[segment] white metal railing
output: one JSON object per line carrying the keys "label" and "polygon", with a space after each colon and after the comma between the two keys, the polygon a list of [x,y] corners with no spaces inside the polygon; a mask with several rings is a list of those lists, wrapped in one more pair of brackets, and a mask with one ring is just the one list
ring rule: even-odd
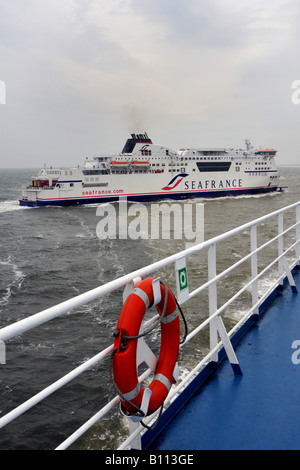
{"label": "white metal railing", "polygon": [[[208,326],[210,330],[210,351],[180,382],[177,386],[173,386],[166,401],[165,405],[171,402],[195,376],[208,361],[217,361],[218,351],[223,345],[235,373],[240,373],[238,361],[229,339],[252,314],[256,315],[260,306],[277,285],[281,285],[286,276],[292,288],[296,292],[296,288],[291,270],[300,264],[300,201],[291,205],[259,218],[211,239],[128,274],[110,282],[15,323],[0,329],[0,353],[5,354],[5,341],[40,325],[48,321],[119,289],[123,289],[128,293],[138,279],[146,277],[167,266],[174,265],[177,285],[177,298],[180,305],[191,299],[206,289],[208,290],[209,310],[208,318],[188,334],[182,348],[203,329]],[[113,351],[113,344],[58,380],[4,416],[0,418],[0,428],[4,427],[13,420],[88,369],[104,360]],[[218,244],[249,230],[250,239],[250,252],[245,256],[218,274],[216,268]],[[188,276],[187,259],[196,253],[200,253],[207,249],[208,280],[190,293],[188,284],[185,289],[180,289],[178,276],[179,270],[185,269]],[[224,304],[218,307],[218,282],[248,260],[250,264],[250,280]],[[228,333],[226,330],[221,315],[236,299],[251,288],[252,299],[251,306],[244,315]],[[115,397],[59,446],[57,450],[66,449],[103,417],[119,402],[119,398]],[[273,221],[277,219],[277,234],[258,247],[258,227],[268,221]],[[260,271],[258,263],[259,254],[273,243],[277,243],[278,255]],[[123,450],[135,442],[135,448],[139,445],[141,433],[146,429],[140,425],[130,423],[131,436],[119,447]],[[271,286],[263,293],[259,292],[259,279],[274,267],[278,269]],[[284,229],[284,214],[292,214],[294,222]],[[141,382],[152,373],[149,368],[139,379]],[[287,248],[283,248],[288,235],[292,240]],[[147,423],[154,419],[154,415],[143,420]],[[219,334],[221,341],[217,340]]]}

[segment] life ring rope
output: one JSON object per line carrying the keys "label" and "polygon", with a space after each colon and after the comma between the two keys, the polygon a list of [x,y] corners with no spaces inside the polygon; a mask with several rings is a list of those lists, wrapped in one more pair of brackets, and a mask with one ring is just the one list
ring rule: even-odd
{"label": "life ring rope", "polygon": [[[140,328],[142,323],[143,317],[147,310],[153,303],[153,292],[152,283],[156,278],[147,278],[139,283],[128,296],[121,312],[116,330],[114,334],[115,338],[113,357],[113,377],[121,402],[121,411],[128,416],[134,416],[140,419],[155,412],[159,407],[161,415],[164,401],[174,381],[174,371],[177,367],[180,339],[179,311],[184,321],[185,329],[185,340],[187,333],[187,326],[181,308],[171,290],[160,279],[161,300],[156,306],[159,316],[147,330],[141,332]],[[149,387],[145,391],[138,382],[136,358],[137,340],[149,334],[159,323],[161,324],[161,349],[153,379]],[[143,404],[147,400],[147,411]]]}

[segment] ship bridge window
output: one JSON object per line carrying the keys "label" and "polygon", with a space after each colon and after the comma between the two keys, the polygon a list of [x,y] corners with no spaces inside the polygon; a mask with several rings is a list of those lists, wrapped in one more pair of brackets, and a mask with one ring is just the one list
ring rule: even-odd
{"label": "ship bridge window", "polygon": [[196,163],[198,168],[200,172],[219,171],[228,171],[231,165],[231,162],[225,161],[226,162],[220,161],[222,162],[198,162]]}
{"label": "ship bridge window", "polygon": [[95,175],[108,174],[108,170],[82,170],[84,175]]}

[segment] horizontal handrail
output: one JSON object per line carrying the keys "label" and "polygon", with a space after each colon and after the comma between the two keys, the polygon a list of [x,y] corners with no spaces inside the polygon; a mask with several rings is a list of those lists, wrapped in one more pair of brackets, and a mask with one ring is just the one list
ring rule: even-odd
{"label": "horizontal handrail", "polygon": [[[249,222],[194,246],[121,277],[36,314],[0,329],[0,341],[6,341],[14,336],[18,335],[38,326],[59,316],[104,296],[114,291],[125,287],[136,278],[142,278],[160,270],[165,267],[175,263],[179,259],[197,253],[262,223],[271,218],[278,217],[290,210],[297,208],[296,216],[300,219],[300,201]],[[100,362],[113,351],[113,344],[64,376],[4,416],[0,420],[0,428],[4,426],[23,413],[91,367],[95,364]],[[300,240],[296,239],[287,249],[283,250],[261,271],[255,275],[252,274],[251,279],[228,300],[199,325],[186,337],[185,342],[180,346],[182,347],[224,312],[241,294],[254,285],[264,275],[299,245]],[[188,294],[188,298],[184,299],[181,303],[185,302],[211,286],[215,284],[242,264],[251,259],[271,244],[277,241],[279,243],[291,230],[296,229],[296,236],[299,236],[300,220],[297,221],[284,230],[282,229],[279,233],[263,244],[256,248],[239,260]],[[119,398],[117,395],[57,448],[59,450],[67,448],[74,442],[119,402]],[[222,347],[222,342],[218,342],[196,366],[169,394],[168,401],[172,400],[189,381],[210,359]],[[263,293],[260,297],[237,323],[228,334],[229,337],[263,302],[267,294]],[[280,272],[267,292],[272,291],[276,285],[282,281],[284,273]],[[128,442],[136,437],[141,432],[141,428],[134,432],[120,448],[126,448]],[[149,368],[139,379],[142,382],[151,372]],[[295,257],[292,266],[300,263],[300,257]]]}

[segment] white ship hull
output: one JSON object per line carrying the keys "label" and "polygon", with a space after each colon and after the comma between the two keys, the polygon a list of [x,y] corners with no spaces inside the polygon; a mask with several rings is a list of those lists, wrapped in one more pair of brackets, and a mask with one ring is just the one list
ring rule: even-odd
{"label": "white ship hull", "polygon": [[[251,151],[248,144],[247,150],[226,149],[192,149],[175,152],[168,148],[152,144],[147,134],[137,135],[133,134],[126,144],[121,154],[113,157],[97,157],[92,161],[87,161],[83,167],[63,169],[43,169],[37,177],[32,177],[32,185],[23,189],[20,205],[30,206],[88,204],[113,201],[122,197],[134,201],[140,201],[160,199],[179,199],[199,197],[204,198],[211,197],[234,196],[244,194],[255,194],[278,190],[279,177],[275,162],[276,150],[265,150]],[[131,150],[130,154],[123,151]]]}

